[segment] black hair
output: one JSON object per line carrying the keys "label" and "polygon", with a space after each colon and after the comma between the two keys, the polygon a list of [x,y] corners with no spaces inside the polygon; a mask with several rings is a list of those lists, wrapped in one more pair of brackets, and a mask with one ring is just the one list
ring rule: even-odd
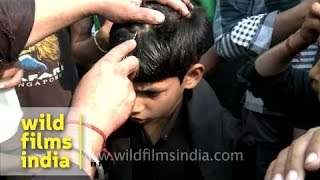
{"label": "black hair", "polygon": [[204,36],[207,29],[207,23],[205,15],[205,11],[201,8],[197,7],[192,10],[190,18],[181,16],[178,12],[166,6],[155,3],[147,3],[143,6],[160,11],[165,15],[165,22],[158,25],[154,25],[134,23],[118,24],[114,24],[110,32],[110,38],[109,42],[111,48],[127,40],[135,38],[137,45],[136,49],[129,55],[134,55],[139,59],[140,65],[139,71],[137,76],[134,80],[134,82],[156,82],[171,77],[178,77],[181,83],[186,73],[191,66],[199,62],[201,56],[204,52],[203,43],[205,41]]}

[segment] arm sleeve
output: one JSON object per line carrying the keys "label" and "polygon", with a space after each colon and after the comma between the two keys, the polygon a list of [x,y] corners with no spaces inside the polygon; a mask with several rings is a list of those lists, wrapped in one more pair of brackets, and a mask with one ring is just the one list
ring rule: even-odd
{"label": "arm sleeve", "polygon": [[7,63],[15,62],[17,59],[20,52],[24,47],[27,41],[32,28],[34,19],[35,11],[35,4],[34,0],[0,0],[0,40],[1,38],[0,45],[0,61]]}
{"label": "arm sleeve", "polygon": [[226,59],[235,59],[246,56],[247,57],[260,55],[268,49],[269,49],[271,43],[274,23],[278,12],[276,11],[266,14],[261,14],[244,18],[239,21],[232,27],[223,34],[215,38],[215,49],[218,54]]}

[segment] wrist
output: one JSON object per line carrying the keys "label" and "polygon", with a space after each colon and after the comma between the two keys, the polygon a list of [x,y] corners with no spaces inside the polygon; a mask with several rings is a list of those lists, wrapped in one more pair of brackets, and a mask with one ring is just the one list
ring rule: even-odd
{"label": "wrist", "polygon": [[93,153],[98,154],[101,150],[103,146],[104,141],[105,141],[101,135],[95,131],[86,127],[82,126],[81,133],[80,130],[80,126],[75,124],[67,124],[66,127],[66,132],[65,136],[67,137],[71,137],[72,139],[72,144],[77,147],[79,147],[81,146],[92,151]]}
{"label": "wrist", "polygon": [[84,0],[89,2],[87,9],[88,7],[88,11],[89,15],[104,15],[108,12],[106,12],[106,7],[112,7],[112,5],[110,5],[110,0]]}
{"label": "wrist", "polygon": [[95,14],[96,10],[97,3],[96,1],[98,0],[77,0],[74,4],[73,8],[77,10],[79,13],[80,11],[81,19],[82,19],[94,14]]}
{"label": "wrist", "polygon": [[102,0],[81,0],[82,2],[82,8],[83,6],[82,11],[83,11],[84,17],[86,17],[97,14],[101,14],[100,10],[101,8],[101,4],[103,3]]}
{"label": "wrist", "polygon": [[107,49],[107,37],[106,39],[103,37],[102,36],[101,30],[99,30],[95,32],[93,36],[93,39],[96,46],[99,50],[102,53],[106,54],[108,52]]}

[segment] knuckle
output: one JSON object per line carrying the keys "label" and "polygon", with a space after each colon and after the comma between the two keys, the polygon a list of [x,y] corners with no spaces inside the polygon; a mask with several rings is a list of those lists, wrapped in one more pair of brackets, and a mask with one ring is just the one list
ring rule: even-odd
{"label": "knuckle", "polygon": [[314,132],[320,130],[320,127],[316,127],[309,129],[307,132],[307,133],[312,132]]}

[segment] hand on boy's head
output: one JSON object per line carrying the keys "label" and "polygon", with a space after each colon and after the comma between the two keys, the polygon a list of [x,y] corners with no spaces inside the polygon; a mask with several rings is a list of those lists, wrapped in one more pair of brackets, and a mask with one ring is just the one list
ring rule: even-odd
{"label": "hand on boy's head", "polygon": [[23,77],[23,70],[19,68],[15,67],[12,67],[7,69],[1,70],[0,71],[0,90],[5,89],[11,88],[16,86],[19,85]]}
{"label": "hand on boy's head", "polygon": [[271,180],[276,177],[280,179],[285,179],[291,177],[298,177],[295,179],[304,179],[306,171],[316,171],[320,169],[320,127],[310,129],[307,133],[303,135],[292,143],[289,147],[279,153],[278,157],[271,163],[267,171],[266,175],[265,180]]}
{"label": "hand on boy's head", "polygon": [[[97,13],[104,16],[109,20],[113,22],[122,23],[130,21],[152,24],[157,24],[161,23],[165,20],[165,16],[161,12],[154,10],[148,8],[140,7],[142,0],[120,0],[122,1],[114,0],[111,4],[109,0],[107,2],[103,3]],[[179,11],[183,16],[190,17],[190,10],[193,9],[193,5],[191,4],[190,0],[182,0],[184,1],[178,0],[143,0],[146,2],[154,1],[164,5],[166,5],[177,11]],[[112,6],[112,8],[109,7]]]}
{"label": "hand on boy's head", "polygon": [[103,132],[109,135],[123,124],[128,118],[134,104],[136,95],[134,91],[132,82],[129,80],[128,76],[135,73],[138,69],[139,65],[138,59],[132,56],[124,59],[136,46],[136,42],[132,40],[123,43],[110,50],[103,58],[98,61],[82,79],[79,84],[75,93],[72,106],[75,107],[84,107],[88,109],[87,115],[88,119],[92,120],[92,124],[102,128]]}
{"label": "hand on boy's head", "polygon": [[194,8],[190,0],[145,0],[146,2],[150,2],[155,1],[161,4],[166,5],[173,9],[177,11],[183,16],[190,17],[191,12],[190,11]]}

